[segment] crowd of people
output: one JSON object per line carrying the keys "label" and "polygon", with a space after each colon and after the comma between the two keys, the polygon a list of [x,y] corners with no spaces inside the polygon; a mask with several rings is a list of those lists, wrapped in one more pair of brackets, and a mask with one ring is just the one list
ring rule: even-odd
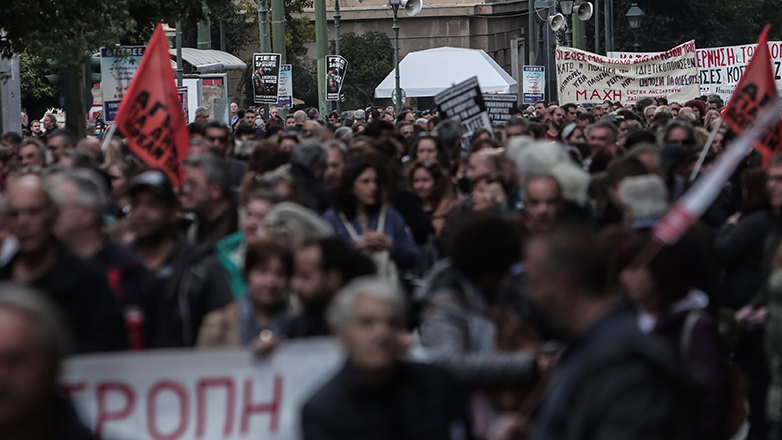
{"label": "crowd of people", "polygon": [[[675,246],[661,246],[651,232],[669,208],[716,159],[736,135],[721,126],[722,101],[717,95],[679,103],[648,97],[629,105],[608,101],[592,105],[538,103],[513,109],[507,124],[464,134],[461,125],[430,110],[368,108],[324,115],[314,108],[285,114],[284,110],[231,106],[229,124],[210,119],[210,108],[197,108],[180,189],[164,171],[147,167],[129,148],[120,131],[109,140],[79,139],[49,116],[3,135],[0,153],[0,279],[8,281],[0,289],[0,439],[55,438],[63,430],[91,438],[55,385],[59,362],[68,354],[126,350],[244,347],[263,357],[295,339],[334,336],[346,353],[346,365],[308,400],[301,413],[304,439],[681,439],[782,438],[782,238],[782,155],[763,169],[759,153],[749,153],[705,214]],[[697,160],[712,129],[718,130],[700,168]]]}

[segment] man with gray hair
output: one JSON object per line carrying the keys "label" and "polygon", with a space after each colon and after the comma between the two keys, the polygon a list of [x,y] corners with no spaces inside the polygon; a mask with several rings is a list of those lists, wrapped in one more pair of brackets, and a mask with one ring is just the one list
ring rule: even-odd
{"label": "man with gray hair", "polygon": [[80,420],[71,403],[59,394],[58,378],[63,358],[70,353],[69,331],[55,307],[35,290],[15,284],[3,283],[0,287],[0,434],[4,440],[54,439],[92,440],[96,438]]}
{"label": "man with gray hair", "polygon": [[184,162],[185,180],[181,189],[181,203],[184,211],[193,213],[197,218],[188,230],[188,239],[193,243],[208,243],[214,245],[223,238],[238,231],[238,208],[235,198],[232,193],[230,169],[225,160],[214,155],[207,154],[188,157]]}
{"label": "man with gray hair", "polygon": [[[103,213],[107,199],[105,184],[96,172],[88,169],[74,169],[51,175],[48,179],[48,184],[53,188],[59,210],[59,214],[55,228],[55,234],[60,241],[73,252],[103,271],[128,323],[140,313],[147,317],[152,315],[151,302],[156,298],[152,293],[157,291],[151,272],[145,268],[139,257],[129,248],[111,239],[104,231]],[[128,327],[129,331],[138,332],[130,335],[131,349],[141,349],[145,344],[143,335],[136,327]]]}
{"label": "man with gray hair", "polygon": [[70,251],[57,240],[53,232],[59,212],[58,197],[41,177],[31,174],[24,174],[10,180],[7,192],[6,214],[9,221],[9,229],[19,242],[19,250],[9,263],[0,269],[0,279],[9,280],[34,287],[46,293],[60,308],[67,317],[75,333],[78,352],[91,352],[126,348],[128,341],[120,310],[104,275]]}
{"label": "man with gray hair", "polygon": [[652,228],[657,221],[665,215],[669,208],[667,187],[659,176],[651,174],[624,178],[619,185],[619,198],[623,207],[623,217],[625,225],[637,229]]}
{"label": "man with gray hair", "polygon": [[17,159],[19,164],[23,167],[45,167],[47,163],[46,156],[46,148],[40,141],[31,138],[22,142]]}
{"label": "man with gray hair", "polygon": [[404,350],[400,342],[403,331],[404,316],[404,301],[402,295],[389,284],[375,277],[367,277],[354,280],[338,293],[328,310],[327,317],[333,332],[346,354],[346,363],[342,370],[313,395],[304,406],[302,416],[303,440],[400,439],[453,439],[470,437],[466,401],[446,372],[433,365],[410,362],[402,360]]}
{"label": "man with gray hair", "polygon": [[328,158],[328,153],[321,143],[314,139],[309,139],[302,142],[295,147],[290,160],[291,170],[299,200],[302,205],[322,215],[330,208],[331,190],[322,179],[327,168]]}
{"label": "man with gray hair", "polygon": [[[324,145],[327,151],[327,167],[324,173],[324,181],[333,189],[338,188],[341,184],[344,171],[347,159],[347,148],[343,142],[339,140],[332,140],[326,142]],[[347,127],[342,127],[336,131],[338,131]]]}
{"label": "man with gray hair", "polygon": [[205,124],[209,121],[210,112],[209,108],[205,106],[199,106],[195,111],[195,117],[194,122],[201,124]]}

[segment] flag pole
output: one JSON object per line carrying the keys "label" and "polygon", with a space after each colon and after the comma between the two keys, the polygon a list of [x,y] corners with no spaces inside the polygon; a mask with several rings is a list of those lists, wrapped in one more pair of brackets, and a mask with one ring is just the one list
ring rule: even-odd
{"label": "flag pole", "polygon": [[714,139],[718,131],[722,126],[722,121],[716,125],[710,134],[707,140],[699,157],[699,159],[690,177],[689,182],[691,183],[695,180],[697,176]]}

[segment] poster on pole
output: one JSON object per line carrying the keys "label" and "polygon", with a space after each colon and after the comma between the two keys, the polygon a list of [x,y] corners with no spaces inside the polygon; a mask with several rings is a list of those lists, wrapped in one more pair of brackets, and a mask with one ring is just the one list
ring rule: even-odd
{"label": "poster on pole", "polygon": [[181,104],[186,124],[189,123],[189,117],[188,94],[188,86],[180,86],[182,87],[177,87],[177,91],[179,96],[180,104]]}
{"label": "poster on pole", "polygon": [[277,104],[278,98],[279,79],[281,59],[281,55],[272,53],[255,53],[253,56],[253,71],[252,78],[254,94],[254,102],[264,104]]}
{"label": "poster on pole", "polygon": [[[701,95],[718,94],[724,102],[728,102],[743,74],[746,67],[757,48],[757,44],[748,44],[746,45],[696,49],[696,56],[698,67],[698,72]],[[768,45],[777,89],[782,91],[782,41],[770,41]],[[630,59],[634,58],[647,59],[658,54],[650,52],[609,52],[608,56],[612,58],[625,59]]]}
{"label": "poster on pole", "polygon": [[469,151],[469,145],[472,134],[477,128],[484,128],[491,133],[493,132],[491,123],[482,94],[477,76],[472,77],[437,94],[434,98],[435,103],[438,107],[441,117],[449,118],[461,123],[462,129],[462,151]]}
{"label": "poster on pole", "polygon": [[147,46],[120,46],[118,47],[100,49],[101,63],[101,87],[104,121],[108,123],[114,121],[122,99],[126,92],[137,70]]}
{"label": "poster on pole", "polygon": [[695,44],[693,40],[645,59],[636,58],[626,59],[611,58],[568,47],[557,46],[555,55],[560,102],[587,103],[598,103],[606,100],[628,104],[633,103],[643,97],[665,97],[670,101],[685,102],[700,95],[700,91]]}
{"label": "poster on pole", "polygon": [[334,375],[344,362],[342,353],[333,340],[325,337],[285,343],[268,356],[259,358],[249,350],[160,350],[77,356],[66,361],[60,381],[61,388],[70,396],[80,417],[98,438],[132,440],[167,439],[190,440],[218,439],[227,440],[296,440],[301,438],[300,417],[303,405],[315,391]]}
{"label": "poster on pole", "polygon": [[284,64],[280,66],[280,70],[278,88],[278,93],[277,108],[292,108],[293,104],[292,81],[292,69],[290,64]]}
{"label": "poster on pole", "polygon": [[346,59],[338,55],[326,55],[327,79],[326,101],[339,101],[344,78],[348,63]]}
{"label": "poster on pole", "polygon": [[497,125],[505,125],[510,118],[510,110],[516,107],[518,98],[516,94],[483,94],[483,98],[492,124]]}
{"label": "poster on pole", "polygon": [[535,104],[536,102],[545,100],[545,89],[546,79],[545,66],[540,66],[524,65],[522,70],[523,104]]}

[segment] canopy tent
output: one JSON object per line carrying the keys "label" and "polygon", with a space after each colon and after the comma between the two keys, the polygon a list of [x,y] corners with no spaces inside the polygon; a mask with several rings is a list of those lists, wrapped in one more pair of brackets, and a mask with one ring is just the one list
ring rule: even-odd
{"label": "canopy tent", "polygon": [[[244,70],[247,66],[242,60],[229,53],[216,50],[201,50],[193,48],[182,48],[183,68],[185,74],[196,73],[223,73],[227,71]],[[170,49],[169,53],[172,57],[172,66],[176,69],[176,49]]]}
{"label": "canopy tent", "polygon": [[[443,47],[409,53],[400,63],[400,87],[404,90],[407,97],[431,97],[448,88],[473,76],[477,76],[483,93],[518,93],[518,83],[506,72],[483,50]],[[395,73],[393,69],[375,90],[375,98],[391,98],[395,89]]]}

